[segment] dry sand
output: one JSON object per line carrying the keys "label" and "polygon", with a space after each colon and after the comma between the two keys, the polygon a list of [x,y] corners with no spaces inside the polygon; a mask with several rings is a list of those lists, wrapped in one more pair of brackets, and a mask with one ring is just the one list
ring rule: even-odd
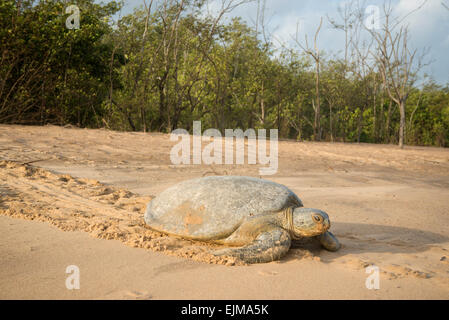
{"label": "dry sand", "polygon": [[[72,128],[11,126],[0,125],[0,299],[37,298],[203,299],[449,299],[449,149],[410,147],[401,150],[396,147],[383,145],[279,142],[279,173],[265,178],[284,184],[297,193],[307,207],[316,207],[330,213],[332,229],[344,247],[337,253],[325,252],[316,243],[296,244],[282,261],[265,264],[245,265],[236,259],[215,257],[208,253],[213,247],[206,244],[176,239],[151,231],[143,224],[143,214],[146,203],[164,189],[182,180],[214,174],[258,176],[258,166],[248,165],[231,166],[171,165],[169,153],[175,142],[171,142],[168,135],[118,132]],[[81,290],[67,290],[65,286],[67,265],[78,265],[81,276]],[[373,263],[380,269],[380,290],[367,290],[365,268]]]}

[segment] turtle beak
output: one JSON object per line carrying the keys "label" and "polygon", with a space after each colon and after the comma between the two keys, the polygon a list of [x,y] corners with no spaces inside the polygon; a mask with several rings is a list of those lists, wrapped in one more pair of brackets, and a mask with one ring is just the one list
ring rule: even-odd
{"label": "turtle beak", "polygon": [[321,230],[323,233],[330,229],[330,223],[329,219],[325,219],[321,224]]}
{"label": "turtle beak", "polygon": [[330,229],[331,225],[330,220],[326,218],[323,224],[323,226],[325,230],[326,231]]}

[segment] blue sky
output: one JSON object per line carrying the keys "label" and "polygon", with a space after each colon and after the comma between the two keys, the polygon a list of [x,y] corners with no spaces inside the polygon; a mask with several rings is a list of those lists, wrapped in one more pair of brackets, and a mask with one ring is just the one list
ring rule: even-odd
{"label": "blue sky", "polygon": [[[266,0],[266,19],[268,23],[267,27],[278,46],[280,41],[288,45],[292,45],[291,37],[295,34],[298,21],[301,27],[300,38],[304,39],[304,34],[308,34],[309,39],[313,38],[314,33],[319,24],[321,16],[323,19],[323,25],[318,42],[320,48],[333,55],[339,55],[344,48],[344,36],[343,32],[332,29],[326,17],[338,18],[337,8],[343,4],[345,0]],[[423,7],[418,11],[408,16],[403,23],[409,25],[411,44],[414,48],[421,49],[426,47],[430,49],[427,59],[433,61],[424,71],[441,84],[449,83],[449,10],[442,5],[444,1],[449,8],[449,0],[427,0]],[[238,8],[225,18],[229,19],[235,16],[240,16],[251,25],[256,18],[257,2],[246,4]],[[394,12],[397,16],[404,16],[424,2],[426,0],[393,0]],[[143,0],[125,0],[125,7],[122,14],[132,13],[133,8],[143,4]],[[220,0],[210,0],[209,10],[212,14]],[[376,0],[365,0],[364,5],[380,5],[384,1]]]}

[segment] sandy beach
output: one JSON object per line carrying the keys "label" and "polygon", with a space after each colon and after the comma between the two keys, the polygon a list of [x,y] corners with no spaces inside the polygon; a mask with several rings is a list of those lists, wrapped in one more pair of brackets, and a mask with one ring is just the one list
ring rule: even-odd
{"label": "sandy beach", "polygon": [[[329,214],[332,222],[331,230],[343,244],[339,252],[327,252],[314,243],[296,244],[281,261],[264,264],[246,265],[236,259],[215,257],[209,253],[213,245],[173,238],[150,230],[144,225],[143,214],[147,203],[169,186],[187,179],[211,175],[241,175],[259,177],[259,165],[173,165],[170,160],[170,150],[176,142],[172,142],[169,135],[150,133],[131,133],[73,128],[0,125],[0,299],[449,299],[449,149],[408,146],[402,150],[392,145],[351,144],[279,141],[279,168],[277,174],[263,178],[286,185],[300,197],[305,206],[322,209]],[[80,290],[66,289],[66,268],[74,264],[80,269]],[[366,267],[376,265],[380,272],[380,289],[368,290],[365,284],[367,276]]]}

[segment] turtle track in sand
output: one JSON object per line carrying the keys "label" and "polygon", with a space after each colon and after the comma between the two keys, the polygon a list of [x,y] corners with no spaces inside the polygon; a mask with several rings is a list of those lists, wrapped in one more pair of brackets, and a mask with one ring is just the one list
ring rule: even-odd
{"label": "turtle track in sand", "polygon": [[58,174],[39,168],[28,165],[10,161],[0,161],[0,214],[22,219],[42,221],[49,223],[64,231],[82,231],[87,232],[95,238],[120,240],[128,246],[153,250],[162,252],[166,254],[214,264],[233,265],[244,265],[242,261],[232,257],[216,257],[208,252],[215,247],[209,244],[175,238],[153,231],[146,227],[143,218],[146,205],[152,198],[136,195],[126,190],[105,185],[95,180],[82,178],[75,178],[66,174]]}

